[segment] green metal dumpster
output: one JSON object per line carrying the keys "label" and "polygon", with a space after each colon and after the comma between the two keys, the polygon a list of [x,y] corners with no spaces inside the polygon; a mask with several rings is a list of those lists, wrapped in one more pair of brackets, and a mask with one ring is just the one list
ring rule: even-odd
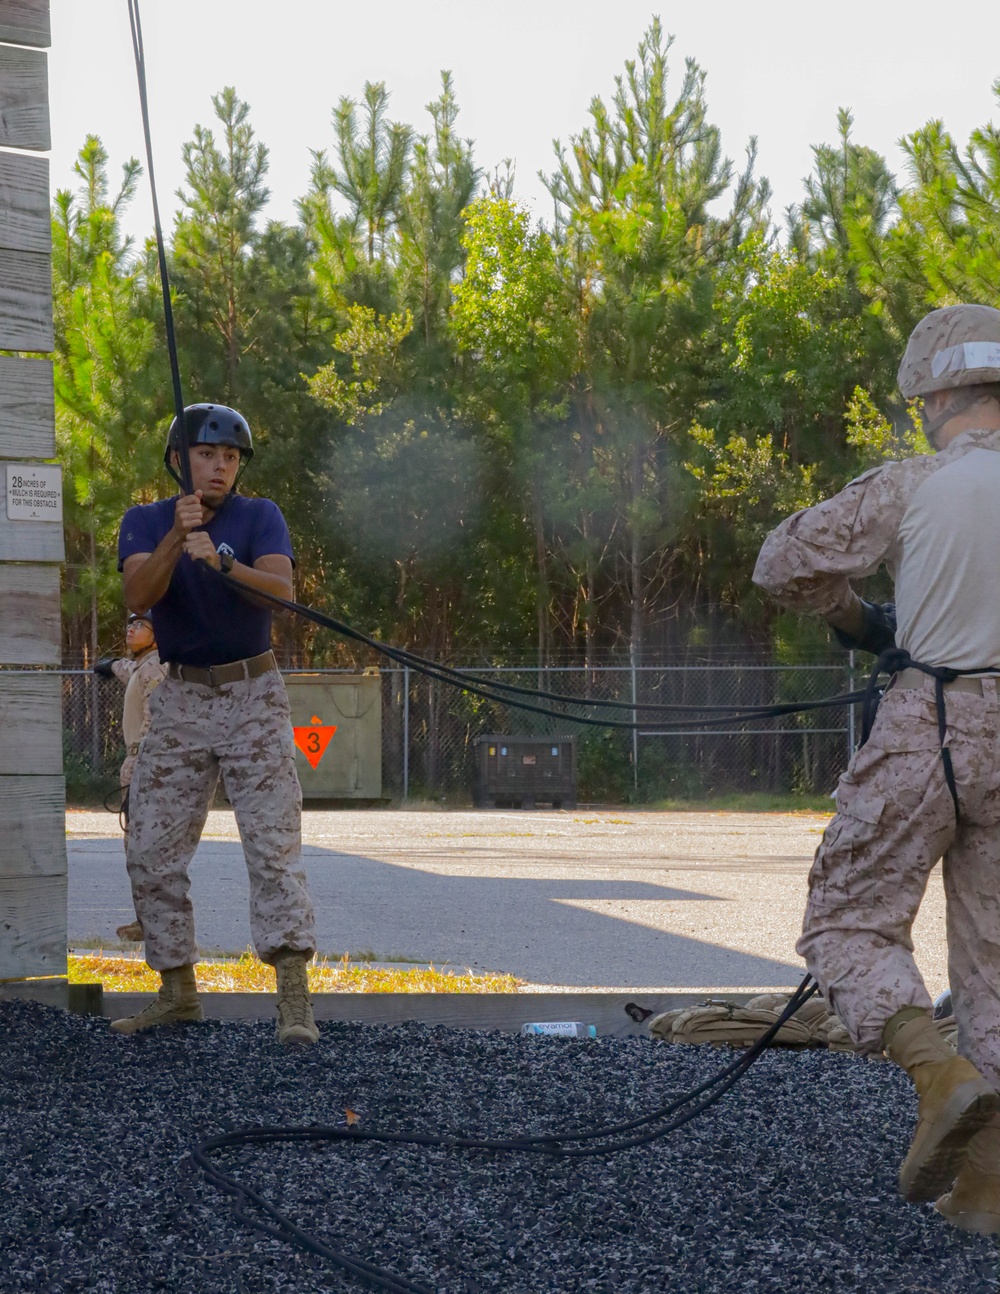
{"label": "green metal dumpster", "polygon": [[285,674],[284,679],[289,697],[296,750],[296,765],[305,800],[365,799],[376,800],[382,797],[381,708],[381,679],[376,670],[361,674],[303,673]]}

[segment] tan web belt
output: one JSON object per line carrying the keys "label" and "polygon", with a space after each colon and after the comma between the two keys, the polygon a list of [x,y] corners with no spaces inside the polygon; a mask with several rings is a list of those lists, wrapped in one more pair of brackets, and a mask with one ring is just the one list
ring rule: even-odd
{"label": "tan web belt", "polygon": [[200,667],[169,662],[168,675],[173,679],[210,687],[216,687],[239,681],[253,679],[277,668],[273,652],[270,650],[257,656],[210,667]]}
{"label": "tan web belt", "polygon": [[[903,670],[895,677],[895,685],[904,688],[934,688],[934,678],[917,669],[908,668]],[[983,678],[962,676],[944,684],[945,691],[955,691],[966,692],[983,695]],[[998,678],[997,674],[986,677]]]}

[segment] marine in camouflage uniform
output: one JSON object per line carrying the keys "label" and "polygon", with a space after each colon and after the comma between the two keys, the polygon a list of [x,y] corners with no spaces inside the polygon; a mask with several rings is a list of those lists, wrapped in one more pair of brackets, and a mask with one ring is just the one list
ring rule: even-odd
{"label": "marine in camouflage uniform", "polygon": [[128,619],[127,640],[132,656],[112,659],[95,667],[96,672],[114,677],[125,686],[122,720],[122,730],[126,748],[126,756],[120,768],[119,783],[123,791],[130,786],[140,743],[151,723],[149,701],[153,692],[166,676],[167,668],[160,660],[153,635],[152,620],[148,615],[131,614]]}
{"label": "marine in camouflage uniform", "polygon": [[[880,609],[859,601],[849,582],[886,566],[895,583],[895,643],[914,663],[897,671],[880,703],[869,739],[854,755],[837,788],[837,810],[815,855],[799,951],[856,1045],[869,1053],[885,1049],[913,1076],[920,1100],[918,1128],[900,1175],[900,1188],[909,1199],[928,1199],[954,1185],[938,1202],[939,1211],[964,1230],[1000,1232],[1000,928],[1000,480],[1000,311],[961,305],[932,312],[915,330],[900,368],[899,385],[905,397],[923,396],[925,433],[937,453],[882,465],[850,483],[838,496],[786,519],[765,541],[752,578],[784,606],[826,617],[845,644],[878,652],[893,644],[892,627]],[[911,932],[930,872],[943,856],[950,978],[958,1029],[958,1057],[949,1058],[933,1035],[930,997],[914,962]],[[960,672],[942,689],[946,728],[942,742],[934,679],[915,665]],[[950,756],[954,787],[945,774]]]}
{"label": "marine in camouflage uniform", "polygon": [[[194,405],[186,409],[183,428],[173,421],[164,461],[176,472],[181,435],[188,438],[193,493],[129,509],[122,524],[118,551],[128,605],[150,606],[158,644],[169,674],[150,698],[151,724],[139,750],[131,783],[131,828],[127,840],[127,864],[148,964],[162,974],[158,1000],[137,1016],[113,1022],[116,1032],[131,1033],[161,1024],[203,1018],[194,975],[197,951],[188,872],[221,774],[239,829],[249,876],[251,934],[259,957],[275,966],[278,994],[278,1036],[282,1042],[313,1043],[318,1037],[308,993],[306,966],[315,951],[314,916],[301,859],[301,802],[287,696],[270,645],[271,609],[253,591],[291,598],[293,559],[286,523],[275,503],[233,493],[241,466],[253,453],[249,428],[238,412],[218,405]],[[226,573],[246,588],[243,594],[205,568]]]}
{"label": "marine in camouflage uniform", "polygon": [[[161,663],[156,646],[151,616],[133,613],[127,618],[126,641],[130,656],[100,660],[93,669],[99,676],[117,678],[125,687],[122,720],[122,729],[126,747],[126,756],[121,766],[119,780],[122,793],[121,820],[126,839],[129,831],[129,790],[140,742],[150,726],[149,697],[166,676],[166,666]],[[137,918],[133,922],[117,927],[116,934],[121,938],[139,941],[143,938],[141,924]]]}

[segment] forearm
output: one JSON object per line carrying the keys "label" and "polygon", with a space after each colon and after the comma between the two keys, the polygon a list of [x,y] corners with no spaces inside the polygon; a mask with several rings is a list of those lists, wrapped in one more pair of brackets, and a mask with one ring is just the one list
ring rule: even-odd
{"label": "forearm", "polygon": [[288,601],[292,600],[294,592],[292,581],[282,575],[238,562],[234,562],[229,575],[245,587],[247,598],[265,607],[271,605],[264,599],[256,599],[251,595],[254,590]]}
{"label": "forearm", "polygon": [[834,569],[822,569],[826,555],[802,551],[800,546],[787,542],[774,544],[772,535],[762,548],[752,579],[755,584],[769,594],[783,607],[801,613],[819,615],[833,624],[845,617],[852,619],[856,614],[859,601],[851,586],[848,573]]}
{"label": "forearm", "polygon": [[123,684],[127,685],[128,681],[136,666],[133,660],[126,658],[115,658],[110,663],[110,668],[115,678]]}
{"label": "forearm", "polygon": [[175,531],[170,531],[145,561],[124,576],[124,597],[129,610],[138,613],[146,612],[156,604],[166,593],[178,561],[183,551],[184,538]]}
{"label": "forearm", "polygon": [[837,626],[857,624],[860,603],[850,583],[873,574],[888,559],[894,544],[907,494],[893,482],[890,463],[853,481],[836,496],[788,517],[767,537],[760,551],[752,581],[790,610],[818,615]]}
{"label": "forearm", "polygon": [[851,590],[851,603],[846,607],[824,617],[830,626],[853,638],[857,638],[862,635],[865,625],[865,620],[863,604],[858,595]]}

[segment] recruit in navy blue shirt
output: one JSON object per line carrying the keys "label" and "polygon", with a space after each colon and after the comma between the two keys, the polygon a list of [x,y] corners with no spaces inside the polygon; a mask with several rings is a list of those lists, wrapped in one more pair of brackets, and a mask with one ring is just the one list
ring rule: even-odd
{"label": "recruit in navy blue shirt", "polygon": [[[265,606],[253,604],[195,561],[186,553],[180,555],[166,592],[151,608],[155,634],[162,661],[204,667],[228,663],[262,654],[270,649],[271,611]],[[262,556],[281,555],[295,563],[289,532],[281,511],[273,501],[262,498],[249,498],[228,493],[203,527],[217,553],[229,553],[235,561],[251,568]],[[129,556],[152,553],[173,528],[178,495],[150,504],[132,507],[124,515],[119,537],[119,572]]]}

